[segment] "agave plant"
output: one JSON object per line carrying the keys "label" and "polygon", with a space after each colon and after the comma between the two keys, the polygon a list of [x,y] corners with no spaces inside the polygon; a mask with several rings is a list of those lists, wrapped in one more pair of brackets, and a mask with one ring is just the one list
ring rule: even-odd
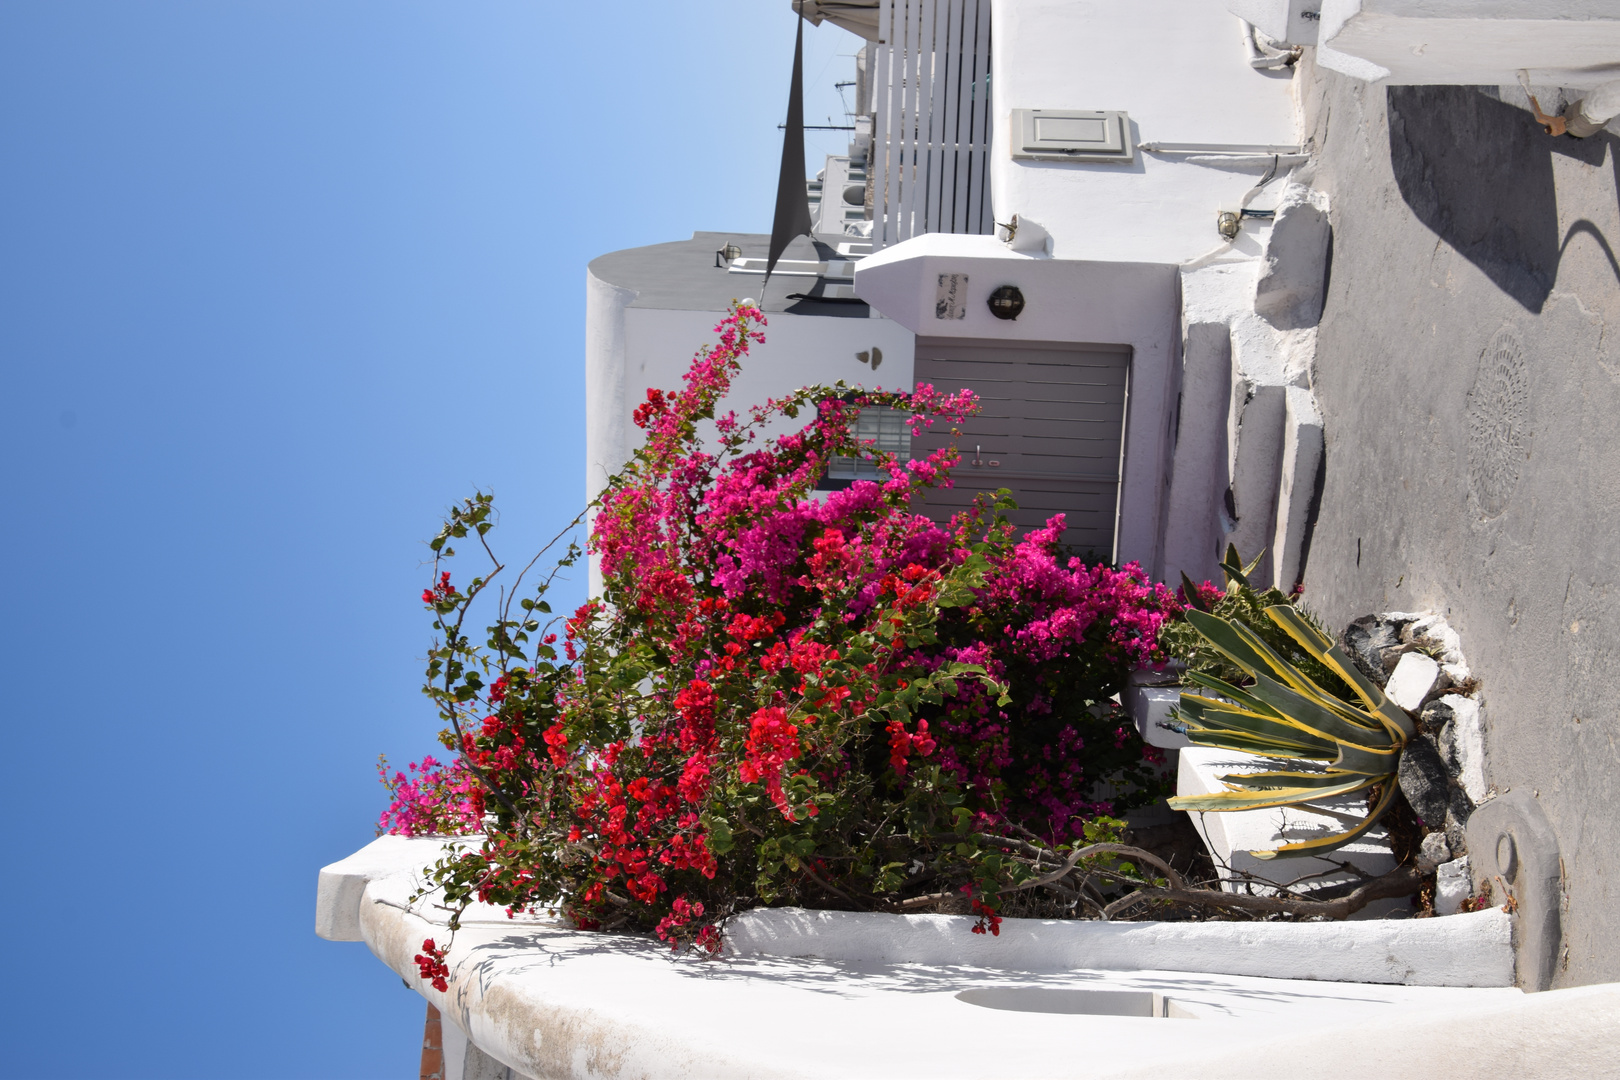
{"label": "agave plant", "polygon": [[1378,787],[1379,795],[1368,816],[1352,829],[1254,854],[1261,859],[1320,854],[1345,845],[1367,831],[1388,810],[1398,788],[1396,776],[1401,753],[1415,732],[1411,719],[1355,667],[1348,655],[1289,603],[1266,606],[1262,612],[1305,652],[1345,682],[1359,702],[1354,704],[1323,688],[1241,622],[1194,609],[1185,617],[1209,645],[1253,680],[1245,687],[1197,670],[1189,670],[1183,680],[1210,693],[1182,692],[1178,720],[1193,744],[1259,755],[1284,766],[1276,770],[1220,777],[1229,790],[1213,794],[1171,798],[1171,808],[1190,811],[1235,811],[1299,805]]}

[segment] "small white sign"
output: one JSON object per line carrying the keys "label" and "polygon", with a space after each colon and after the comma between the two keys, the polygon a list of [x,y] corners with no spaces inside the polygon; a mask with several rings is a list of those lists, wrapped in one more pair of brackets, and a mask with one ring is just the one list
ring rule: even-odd
{"label": "small white sign", "polygon": [[939,274],[935,313],[936,320],[960,320],[965,318],[968,274]]}

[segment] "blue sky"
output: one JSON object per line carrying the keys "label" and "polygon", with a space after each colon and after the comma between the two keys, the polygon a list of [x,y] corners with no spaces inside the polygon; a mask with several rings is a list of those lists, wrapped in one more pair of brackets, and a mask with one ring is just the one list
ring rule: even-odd
{"label": "blue sky", "polygon": [[[13,556],[0,662],[6,688],[5,977],[6,1075],[22,1077],[403,1077],[415,1070],[424,1005],[360,945],[320,942],[312,933],[316,869],[367,843],[384,797],[372,770],[380,751],[399,764],[433,749],[434,718],[417,689],[429,629],[420,608],[425,546],[445,505],[479,486],[497,492],[503,542],[515,555],[572,517],[582,502],[583,268],[595,254],[706,230],[768,230],[795,19],[786,0],[603,5],[399,0],[0,2],[0,374],[4,381],[4,518]],[[858,40],[831,26],[806,31],[807,119],[834,115]],[[810,170],[838,136],[811,140]]]}

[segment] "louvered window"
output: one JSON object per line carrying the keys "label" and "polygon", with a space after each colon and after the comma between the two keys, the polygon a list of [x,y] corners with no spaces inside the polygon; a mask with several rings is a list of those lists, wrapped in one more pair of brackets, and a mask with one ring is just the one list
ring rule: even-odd
{"label": "louvered window", "polygon": [[[875,450],[894,455],[901,462],[911,457],[911,438],[907,421],[908,413],[885,407],[869,406],[860,410],[852,429],[853,436],[858,440],[871,443]],[[887,479],[887,473],[880,474],[876,463],[870,458],[836,457],[828,468],[828,479],[835,481],[872,480]]]}

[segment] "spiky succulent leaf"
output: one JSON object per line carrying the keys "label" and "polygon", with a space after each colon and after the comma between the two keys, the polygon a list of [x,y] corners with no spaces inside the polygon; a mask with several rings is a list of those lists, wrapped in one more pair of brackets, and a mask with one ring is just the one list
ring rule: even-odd
{"label": "spiky succulent leaf", "polygon": [[1402,744],[1416,733],[1414,726],[1405,712],[1391,702],[1380,688],[1361,672],[1340,647],[1313,628],[1290,605],[1275,605],[1265,609],[1265,613],[1298,643],[1341,678],[1353,689],[1380,722],[1399,731]]}
{"label": "spiky succulent leaf", "polygon": [[[1190,671],[1185,682],[1220,695],[1221,700],[1184,691],[1179,710],[1193,744],[1257,755],[1290,765],[1303,759],[1332,762],[1321,773],[1294,768],[1223,776],[1226,792],[1172,798],[1169,805],[1178,810],[1225,812],[1304,805],[1382,785],[1382,796],[1370,813],[1354,828],[1252,854],[1263,859],[1319,854],[1347,845],[1370,829],[1392,802],[1400,753],[1413,731],[1411,720],[1351,663],[1343,651],[1289,605],[1272,605],[1264,613],[1308,654],[1342,679],[1360,700],[1359,706],[1329,693],[1242,623],[1199,611],[1188,611],[1187,620],[1210,645],[1255,681],[1243,688],[1211,675]],[[1245,586],[1254,566],[1241,567],[1235,549],[1229,549],[1221,568],[1235,584]]]}
{"label": "spiky succulent leaf", "polygon": [[[1171,803],[1181,810],[1224,812],[1292,806],[1311,800],[1318,800],[1351,793],[1373,785],[1377,780],[1368,777],[1352,776],[1331,787],[1298,787],[1269,790],[1264,793],[1232,790],[1196,796],[1177,796]],[[1255,851],[1256,856],[1266,857]]]}
{"label": "spiky succulent leaf", "polygon": [[1392,802],[1398,786],[1391,777],[1384,787],[1379,801],[1362,821],[1353,829],[1319,838],[1285,845],[1273,851],[1252,851],[1251,855],[1264,860],[1282,857],[1296,857],[1320,855],[1347,845],[1369,831],[1388,809]]}

